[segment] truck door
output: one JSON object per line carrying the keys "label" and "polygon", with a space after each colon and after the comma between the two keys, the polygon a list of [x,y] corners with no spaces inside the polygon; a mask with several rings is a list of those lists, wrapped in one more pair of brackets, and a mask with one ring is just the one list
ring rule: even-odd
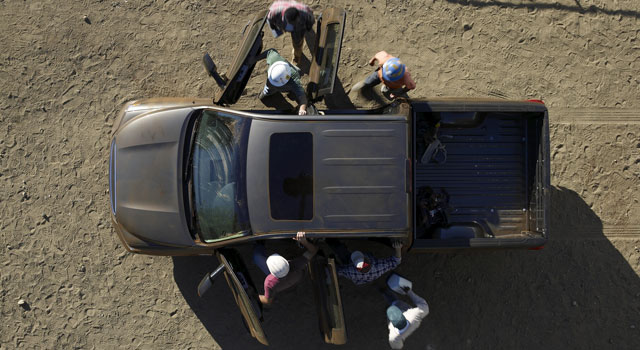
{"label": "truck door", "polygon": [[[266,21],[268,10],[264,10],[254,15],[244,28],[242,34],[242,43],[234,59],[231,67],[226,74],[228,78],[214,98],[214,103],[221,105],[231,105],[236,103],[245,88],[248,81],[255,66],[255,62],[251,63],[246,59],[259,55],[262,51],[263,27]],[[215,70],[215,65],[210,57],[207,61],[208,55],[205,55],[205,66],[210,73]]]}
{"label": "truck door", "polygon": [[326,343],[334,344],[338,345],[345,344],[347,340],[346,328],[340,292],[337,277],[335,260],[331,258],[328,259],[322,256],[316,256],[309,264],[309,268],[318,314],[320,331]]}
{"label": "truck door", "polygon": [[269,345],[268,341],[261,325],[262,313],[262,306],[258,298],[257,290],[251,279],[248,271],[238,252],[232,249],[217,250],[215,254],[224,270],[224,275],[242,315],[244,323],[251,335],[264,345]]}
{"label": "truck door", "polygon": [[328,8],[322,12],[317,21],[316,38],[315,48],[310,68],[309,77],[309,82],[307,86],[307,95],[311,101],[318,101],[322,96],[333,93],[334,85],[338,67],[346,17],[346,12],[340,8]]}

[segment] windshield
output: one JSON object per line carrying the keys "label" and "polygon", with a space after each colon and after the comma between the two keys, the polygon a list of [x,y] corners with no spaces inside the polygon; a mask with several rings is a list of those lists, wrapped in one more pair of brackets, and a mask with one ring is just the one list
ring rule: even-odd
{"label": "windshield", "polygon": [[250,228],[246,200],[245,181],[246,147],[249,128],[251,120],[226,113],[207,110],[203,112],[196,132],[192,156],[193,195],[197,232],[206,243],[235,236],[248,234]]}

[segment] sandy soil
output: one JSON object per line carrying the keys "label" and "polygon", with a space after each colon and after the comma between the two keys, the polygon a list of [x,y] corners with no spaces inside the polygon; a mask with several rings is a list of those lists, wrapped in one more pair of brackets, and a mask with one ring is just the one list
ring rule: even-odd
{"label": "sandy soil", "polygon": [[[578,348],[583,349],[631,349],[640,344],[640,105],[640,4],[634,0],[453,0],[431,1],[370,0],[357,2],[335,1],[309,3],[318,14],[328,3],[342,6],[349,12],[338,79],[345,90],[370,72],[365,60],[382,48],[404,59],[418,84],[413,97],[462,96],[545,100],[550,110],[551,127],[553,203],[551,240],[542,251],[512,251],[408,255],[399,270],[415,281],[415,290],[429,301],[432,312],[406,346],[412,349]],[[205,299],[194,295],[199,278],[216,264],[211,258],[174,258],[126,254],[109,223],[107,167],[110,128],[120,107],[130,99],[158,96],[211,96],[215,85],[205,74],[200,62],[203,52],[210,51],[220,68],[230,65],[241,30],[251,13],[267,6],[269,1],[139,1],[129,0],[38,1],[0,0],[0,312],[0,348],[86,349],[142,349],[262,348],[245,333],[227,287],[219,282]],[[305,283],[266,313],[264,327],[274,348],[328,348],[319,338],[310,286]],[[348,348],[386,348],[384,305],[375,291],[342,283],[349,335]],[[259,66],[240,105],[259,108],[256,96],[265,78]],[[266,37],[268,45],[289,53],[289,39]]]}

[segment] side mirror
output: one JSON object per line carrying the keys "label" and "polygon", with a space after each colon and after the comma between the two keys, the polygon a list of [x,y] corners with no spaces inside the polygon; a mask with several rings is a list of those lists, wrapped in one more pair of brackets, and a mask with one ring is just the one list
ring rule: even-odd
{"label": "side mirror", "polygon": [[209,75],[214,78],[214,79],[218,85],[221,89],[224,89],[226,85],[226,81],[223,77],[218,74],[216,66],[212,59],[208,53],[205,53],[204,57],[203,58],[203,63],[206,70]]}
{"label": "side mirror", "polygon": [[199,284],[197,290],[199,298],[200,297],[202,297],[210,288],[213,284],[213,280],[223,271],[225,267],[224,264],[220,264],[216,270],[204,276],[204,277]]}

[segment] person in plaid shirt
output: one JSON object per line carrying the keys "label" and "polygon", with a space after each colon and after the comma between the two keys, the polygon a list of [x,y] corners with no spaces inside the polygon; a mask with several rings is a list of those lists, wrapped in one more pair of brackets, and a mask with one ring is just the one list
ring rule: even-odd
{"label": "person in plaid shirt", "polygon": [[[395,250],[395,254],[389,257],[382,259],[374,257],[372,254],[359,251],[354,251],[350,257],[351,263],[338,265],[336,269],[338,275],[350,279],[354,284],[359,285],[365,284],[374,281],[387,272],[396,268],[401,262],[401,257],[402,243],[396,240],[392,245]],[[344,252],[347,248],[343,246],[341,247],[332,247],[338,254],[343,256],[342,260],[344,263]],[[343,249],[342,253],[338,249]]]}
{"label": "person in plaid shirt", "polygon": [[274,36],[277,37],[281,35],[285,32],[291,32],[294,61],[296,64],[300,64],[303,55],[302,50],[305,34],[312,30],[315,18],[311,9],[309,6],[290,0],[278,0],[273,2],[269,9],[267,20]]}

